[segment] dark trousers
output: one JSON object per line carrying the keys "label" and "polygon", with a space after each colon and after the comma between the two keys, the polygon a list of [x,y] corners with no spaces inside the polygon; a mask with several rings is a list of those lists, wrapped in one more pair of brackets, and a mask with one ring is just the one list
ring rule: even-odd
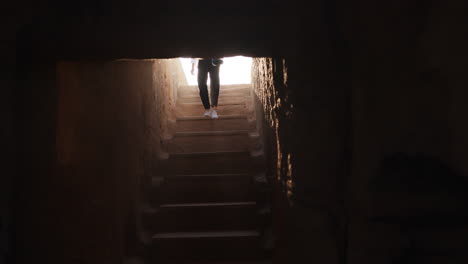
{"label": "dark trousers", "polygon": [[[213,66],[211,59],[200,59],[198,63],[198,85],[200,93],[200,97],[202,102],[205,109],[210,109],[210,106],[216,107],[218,103],[219,92],[220,86],[219,73],[220,65]],[[210,77],[210,89],[211,105],[210,100],[208,93],[208,88],[207,84],[208,72]]]}

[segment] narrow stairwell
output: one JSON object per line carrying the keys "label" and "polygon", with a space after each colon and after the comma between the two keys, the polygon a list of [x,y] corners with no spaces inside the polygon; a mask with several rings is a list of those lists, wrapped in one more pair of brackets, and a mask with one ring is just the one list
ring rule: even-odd
{"label": "narrow stairwell", "polygon": [[152,234],[149,253],[150,263],[270,263],[271,248],[265,231],[271,217],[268,202],[268,188],[265,180],[263,159],[260,141],[255,125],[253,114],[249,107],[251,101],[249,85],[232,85],[221,87],[218,110],[219,119],[213,120],[202,116],[203,111],[197,88],[192,86],[180,87],[178,94],[178,103],[172,138],[162,142],[169,158],[160,161],[163,166],[163,173],[152,179],[150,199],[153,210],[147,210],[142,217],[142,226]]}

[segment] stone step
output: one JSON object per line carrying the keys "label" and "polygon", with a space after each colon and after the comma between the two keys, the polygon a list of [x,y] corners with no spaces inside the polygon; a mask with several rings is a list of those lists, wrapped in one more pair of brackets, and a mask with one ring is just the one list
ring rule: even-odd
{"label": "stone step", "polygon": [[[253,99],[249,96],[243,96],[245,95],[240,96],[236,95],[229,96],[220,95],[218,99],[218,105],[234,105],[245,104],[247,100],[251,100]],[[196,103],[201,104],[201,100],[199,96],[192,96],[188,97],[181,97],[177,98],[177,103]]]}
{"label": "stone step", "polygon": [[214,131],[212,132],[182,132],[176,133],[172,139],[163,142],[163,145],[169,153],[185,153],[200,152],[204,151],[209,152],[236,151],[246,151],[250,149],[251,141],[253,140],[246,131]]}
{"label": "stone step", "polygon": [[[227,84],[221,84],[220,87],[220,89],[227,90],[234,90],[250,88],[251,86],[251,84],[231,84],[225,85]],[[198,85],[194,84],[196,85],[183,85],[179,86],[178,91],[198,91]]]}
{"label": "stone step", "polygon": [[242,174],[225,174],[191,175],[175,175],[161,179],[155,178],[152,183],[151,199],[154,205],[166,203],[185,203],[192,202],[196,203],[219,202],[250,201],[255,200],[255,186],[251,175],[246,173]]}
{"label": "stone step", "polygon": [[[221,84],[220,87],[224,89],[240,89],[248,87],[251,87],[251,84]],[[198,89],[198,85],[194,84],[195,85],[183,85],[179,86],[179,89],[182,90]]]}
{"label": "stone step", "polygon": [[[176,117],[201,117],[205,111],[203,105],[200,103],[189,103],[187,104],[178,104],[176,107]],[[249,112],[254,110],[249,110],[245,104],[238,104],[236,105],[218,105],[217,110],[218,115],[222,116],[231,115],[241,115],[246,116]]]}
{"label": "stone step", "polygon": [[[251,91],[251,89],[250,85],[246,85],[242,86],[236,88],[228,87],[221,85],[220,90],[220,96],[227,95],[240,95],[249,96]],[[183,88],[179,88],[178,91],[178,98],[184,97],[193,96],[199,97],[199,91],[198,86],[189,86],[191,87]]]}
{"label": "stone step", "polygon": [[242,115],[229,115],[231,116],[220,115],[218,119],[213,119],[205,117],[200,116],[188,117],[180,117],[176,119],[175,130],[177,132],[188,132],[211,131],[216,131],[249,130],[251,131],[255,129],[256,123],[248,120],[246,116]]}
{"label": "stone step", "polygon": [[[239,97],[243,98],[247,97],[251,98],[250,90],[240,91],[225,91],[221,90],[218,99],[227,99]],[[186,99],[196,99],[201,100],[200,96],[198,92],[192,92],[188,93],[179,94],[176,101],[182,100],[182,101]]]}
{"label": "stone step", "polygon": [[263,156],[252,157],[249,151],[238,151],[236,152],[210,152],[188,153],[171,154],[167,160],[162,160],[159,169],[156,173],[161,176],[168,175],[197,174],[233,174],[254,172],[264,169]]}
{"label": "stone step", "polygon": [[156,213],[143,214],[143,223],[145,228],[150,231],[156,233],[179,232],[194,232],[224,230],[234,230],[255,229],[259,228],[260,218],[257,217],[257,207],[255,202],[233,202],[229,203],[198,203],[176,204],[162,204],[158,209]]}
{"label": "stone step", "polygon": [[158,263],[166,261],[173,261],[165,263],[181,263],[177,261],[189,260],[193,261],[210,260],[214,261],[225,260],[260,260],[266,258],[265,254],[261,248],[260,236],[259,232],[251,230],[243,231],[228,231],[206,232],[188,232],[166,233],[160,233],[153,236],[151,247],[152,259],[153,263]]}

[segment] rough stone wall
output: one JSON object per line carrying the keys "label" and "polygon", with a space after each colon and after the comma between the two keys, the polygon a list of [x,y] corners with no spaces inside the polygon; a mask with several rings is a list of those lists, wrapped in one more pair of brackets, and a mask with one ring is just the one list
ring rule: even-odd
{"label": "rough stone wall", "polygon": [[[350,220],[348,257],[350,263],[387,263],[391,257],[396,258],[403,252],[405,237],[398,225],[372,224],[368,218],[376,212],[385,212],[395,217],[395,208],[400,218],[419,214],[430,205],[432,213],[447,211],[456,204],[468,205],[468,201],[455,197],[454,185],[440,196],[427,192],[423,195],[414,193],[410,196],[394,188],[384,200],[373,197],[370,192],[374,188],[369,184],[373,178],[378,177],[385,157],[400,153],[416,157],[429,156],[468,177],[467,124],[464,120],[468,109],[463,98],[467,98],[467,39],[460,36],[466,35],[467,18],[460,10],[467,9],[466,1],[397,1],[390,4],[375,5],[363,0],[351,10],[355,14],[360,14],[361,20],[350,24],[351,13],[342,25],[353,47],[352,104],[352,178],[349,182],[349,204]],[[436,240],[441,244],[448,243],[452,249],[465,244],[466,240],[453,241],[456,236],[447,232],[444,237],[426,237],[426,241]],[[432,175],[426,172],[425,179],[421,179],[420,186],[426,186],[433,176],[438,177],[439,186],[451,181],[448,174]],[[432,217],[421,217],[420,226]],[[417,171],[407,176],[417,178]],[[464,237],[468,236],[465,231],[458,230]],[[454,220],[458,217],[445,217]],[[450,260],[439,260],[444,263]]]}
{"label": "rough stone wall", "polygon": [[[157,119],[150,119],[154,114],[155,95],[151,93],[152,81],[152,63],[130,62],[121,61],[100,63],[58,63],[57,164],[61,181],[56,183],[63,191],[59,208],[62,220],[57,226],[58,239],[63,240],[58,252],[63,252],[62,262],[92,262],[98,260],[105,263],[117,262],[121,258],[125,221],[131,209],[139,181],[145,171],[145,160],[148,151],[145,144],[152,140],[157,142],[155,131],[149,131],[149,135],[144,135],[144,128],[155,123]],[[103,244],[107,249],[103,251]]]}
{"label": "rough stone wall", "polygon": [[[14,236],[13,229],[13,220],[12,215],[14,209],[12,205],[14,197],[14,183],[15,179],[22,167],[20,146],[22,141],[19,129],[22,125],[22,121],[16,119],[23,109],[22,104],[22,100],[18,97],[21,93],[17,88],[18,77],[15,70],[18,68],[16,52],[16,34],[25,24],[29,24],[33,19],[34,10],[26,8],[22,5],[29,5],[33,1],[26,1],[20,4],[13,2],[3,3],[0,28],[3,33],[0,37],[0,54],[3,62],[0,67],[0,85],[2,92],[0,99],[0,118],[2,121],[0,125],[0,145],[3,147],[0,155],[0,164],[2,168],[2,172],[0,176],[0,263],[8,263],[12,254],[12,248],[11,241]],[[40,12],[39,7],[35,10]]]}
{"label": "rough stone wall", "polygon": [[11,203],[12,187],[12,175],[14,175],[18,166],[18,150],[15,149],[18,145],[17,133],[14,129],[17,123],[14,119],[14,113],[17,109],[15,107],[15,92],[13,89],[15,81],[14,70],[12,69],[4,69],[0,83],[0,85],[3,89],[3,93],[0,100],[0,117],[2,121],[2,128],[0,134],[0,145],[2,146],[3,152],[0,156],[3,174],[0,178],[0,263],[4,263],[9,246],[8,245],[8,239],[10,227],[11,215],[9,204]]}
{"label": "rough stone wall", "polygon": [[[39,64],[30,62],[17,69],[19,78],[17,79],[16,92],[15,130],[17,139],[15,149],[18,154],[17,165],[12,182],[13,186],[11,208],[10,251],[13,258],[12,263],[28,263],[28,256],[42,256],[44,252],[51,251],[54,246],[48,247],[57,244],[56,236],[50,233],[61,219],[57,212],[61,209],[57,205],[61,198],[55,195],[59,193],[58,184],[51,184],[51,182],[62,179],[58,176],[56,164],[56,118],[57,114],[56,93],[56,64],[49,61],[43,61]],[[50,239],[44,242],[45,237]],[[29,251],[29,255],[23,254]]]}
{"label": "rough stone wall", "polygon": [[[371,256],[376,239],[385,240],[389,236],[381,233],[372,237],[366,218],[369,200],[368,183],[386,154],[398,151],[430,153],[463,171],[467,171],[465,106],[466,68],[466,0],[392,1],[384,4],[370,0],[348,1],[271,1],[238,1],[219,5],[196,7],[194,1],[172,0],[126,2],[101,0],[97,1],[82,1],[76,5],[50,0],[39,4],[9,1],[14,7],[7,19],[13,23],[2,23],[2,53],[7,55],[5,74],[17,65],[21,68],[14,81],[2,83],[20,95],[4,101],[18,102],[11,133],[18,137],[21,169],[15,176],[15,182],[25,183],[16,193],[14,207],[23,209],[40,202],[42,210],[26,210],[33,213],[18,216],[17,225],[23,227],[33,220],[52,228],[40,217],[47,208],[47,215],[57,214],[55,199],[46,197],[58,189],[44,179],[57,176],[54,165],[56,153],[55,130],[56,106],[55,61],[64,58],[86,58],[98,59],[241,55],[262,57],[284,56],[288,71],[288,86],[294,107],[293,118],[283,119],[290,102],[278,105],[278,130],[269,123],[271,140],[277,150],[277,137],[282,150],[280,171],[285,171],[280,178],[286,182],[288,157],[291,153],[293,183],[292,196],[283,195],[282,200],[295,203],[296,211],[284,211],[285,219],[300,219],[302,223],[281,225],[285,234],[290,232],[289,226],[308,231],[298,235],[304,241],[294,250],[319,263],[336,263],[334,251],[342,246],[326,242],[333,238],[331,230],[341,230],[342,222],[349,223],[346,256],[350,263],[374,263],[382,261]],[[213,24],[213,15],[218,17],[209,38],[200,38],[197,29]],[[38,230],[17,228],[20,237],[37,234]],[[280,91],[267,96],[274,101],[286,95]],[[39,250],[41,243],[26,243],[30,251]],[[304,206],[297,200],[317,203],[312,206]],[[350,221],[342,221],[341,211],[345,212]],[[322,228],[337,219],[333,225],[341,228]],[[43,236],[49,238],[48,246],[54,239],[44,231]],[[349,43],[348,51],[341,43]],[[349,153],[352,148],[352,161]]]}
{"label": "rough stone wall", "polygon": [[[339,125],[339,118],[333,109],[342,97],[333,97],[333,94],[325,93],[318,88],[309,84],[315,82],[312,78],[305,83],[298,80],[306,81],[304,73],[297,70],[308,66],[303,61],[278,58],[256,58],[253,64],[253,85],[258,101],[262,107],[257,116],[264,116],[262,135],[265,141],[267,159],[270,165],[275,192],[274,199],[274,228],[278,240],[277,263],[306,259],[323,263],[338,263],[343,255],[344,226],[343,209],[340,199],[338,181],[341,176],[342,151],[338,148],[345,131],[329,131]],[[309,74],[308,77],[320,79],[324,77]],[[297,90],[302,86],[306,86],[309,90]],[[298,96],[309,98],[300,100]],[[328,84],[329,90],[334,88]]]}
{"label": "rough stone wall", "polygon": [[280,263],[288,259],[287,248],[288,242],[286,238],[287,232],[286,227],[286,210],[288,206],[287,195],[287,187],[284,175],[278,172],[281,168],[281,161],[278,156],[278,149],[279,145],[276,128],[277,124],[277,117],[274,105],[276,104],[275,87],[273,83],[274,73],[272,68],[273,58],[254,58],[252,65],[252,85],[253,101],[257,125],[257,129],[262,140],[263,152],[266,163],[266,176],[272,188],[272,226],[275,239],[275,263]]}
{"label": "rough stone wall", "polygon": [[[179,59],[157,59],[153,65],[154,71],[153,82],[157,87],[162,87],[160,96],[158,98],[160,104],[162,120],[168,120],[161,128],[161,135],[165,138],[172,136],[172,124],[174,124],[176,118],[175,115],[176,111],[175,110],[177,99],[177,87],[187,85],[187,81],[180,62]],[[161,86],[160,83],[164,83],[166,85]],[[160,155],[167,155],[164,153],[160,153]]]}
{"label": "rough stone wall", "polygon": [[[286,76],[280,59],[256,59],[254,69],[256,95],[266,121],[263,135],[273,147],[269,150],[279,195],[277,204],[282,223],[275,229],[282,239],[290,241],[286,254],[288,261],[300,256],[323,263],[388,263],[402,255],[408,238],[396,225],[374,224],[368,219],[375,213],[387,213],[392,217],[408,218],[414,215],[424,216],[424,210],[434,213],[446,212],[457,213],[468,205],[465,197],[452,191],[436,194],[405,194],[396,189],[384,196],[374,197],[370,182],[380,173],[383,162],[390,155],[402,153],[418,158],[428,156],[467,177],[466,122],[460,122],[468,111],[464,102],[466,86],[467,52],[462,46],[468,42],[459,37],[468,21],[460,12],[467,5],[461,1],[435,1],[427,3],[401,1],[386,5],[376,5],[367,1],[361,1],[352,6],[339,6],[338,18],[330,26],[325,40],[319,37],[312,42],[303,41],[300,49],[308,52],[301,57],[286,56]],[[456,242],[454,233],[426,234],[426,241],[435,244],[443,240],[447,247],[459,247],[467,242],[462,239]],[[441,185],[453,181],[448,174],[432,174],[426,176],[436,177]],[[430,217],[419,218],[419,223],[425,223]],[[322,54],[314,54],[318,45]],[[403,174],[409,178],[417,175]],[[455,185],[450,190],[459,190]],[[303,48],[310,42],[309,49]]]}
{"label": "rough stone wall", "polygon": [[[50,263],[121,263],[125,250],[125,233],[127,228],[135,228],[128,225],[128,220],[136,217],[137,207],[142,201],[140,185],[143,181],[148,182],[149,176],[156,171],[154,167],[160,147],[161,134],[165,125],[164,118],[170,110],[169,95],[174,83],[169,76],[172,60],[156,61],[150,60],[142,61],[121,60],[108,62],[59,62],[56,68],[57,73],[46,78],[57,85],[56,102],[49,102],[57,107],[55,129],[49,137],[55,138],[55,161],[46,155],[50,169],[44,168],[44,162],[38,163],[37,178],[33,177],[37,188],[25,187],[20,193],[26,197],[38,197],[34,200],[26,199],[19,210],[23,222],[17,225],[24,232],[17,235],[17,251],[22,253],[22,257],[17,259],[18,263],[26,263],[35,259],[43,259]],[[30,80],[39,80],[45,76],[36,76]],[[44,154],[44,150],[38,149],[37,154]]]}

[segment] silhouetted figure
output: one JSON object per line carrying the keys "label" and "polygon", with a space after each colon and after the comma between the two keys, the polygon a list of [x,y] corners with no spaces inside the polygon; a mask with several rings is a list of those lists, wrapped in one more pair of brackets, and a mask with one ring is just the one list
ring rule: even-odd
{"label": "silhouetted figure", "polygon": [[[198,85],[200,92],[200,97],[202,102],[205,109],[204,116],[209,117],[216,119],[218,118],[217,109],[220,86],[220,81],[219,74],[220,66],[223,62],[223,60],[216,58],[204,58],[202,59],[191,59],[192,67],[191,72],[193,76],[194,72],[195,66],[198,60],[198,72],[197,79]],[[210,92],[211,102],[209,97],[207,84],[208,74],[210,78]]]}

